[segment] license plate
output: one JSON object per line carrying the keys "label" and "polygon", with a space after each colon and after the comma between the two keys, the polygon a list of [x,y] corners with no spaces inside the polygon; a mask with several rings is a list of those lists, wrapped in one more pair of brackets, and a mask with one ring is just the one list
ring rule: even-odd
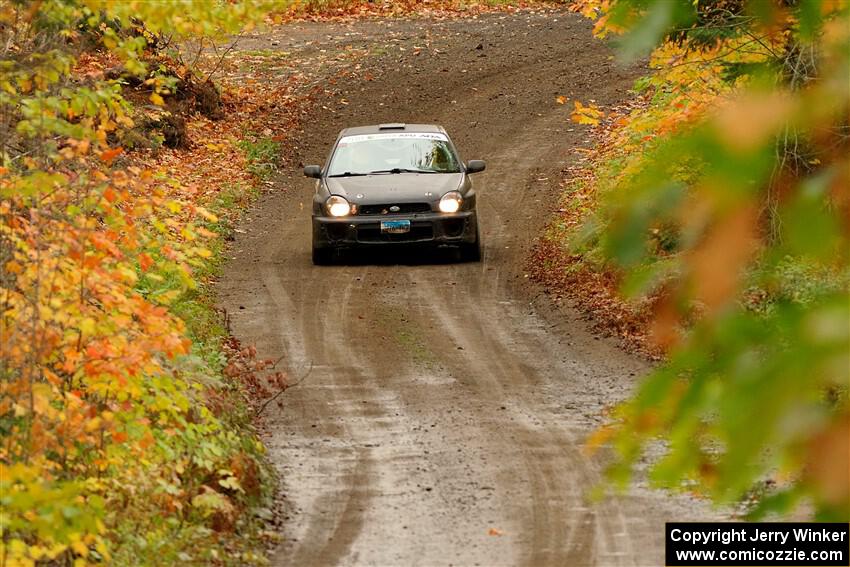
{"label": "license plate", "polygon": [[381,221],[381,232],[384,233],[396,234],[407,233],[410,231],[410,220],[394,220],[390,221]]}

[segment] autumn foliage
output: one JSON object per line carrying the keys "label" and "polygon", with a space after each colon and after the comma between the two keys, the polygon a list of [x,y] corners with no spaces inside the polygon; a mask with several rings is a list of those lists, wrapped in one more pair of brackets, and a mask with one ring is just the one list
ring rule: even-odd
{"label": "autumn foliage", "polygon": [[750,513],[786,512],[805,502],[820,518],[846,521],[850,512],[847,429],[850,346],[848,278],[850,200],[849,85],[850,8],[846,2],[813,1],[801,2],[585,0],[575,8],[595,20],[595,34],[616,38],[622,57],[647,56],[653,73],[637,82],[638,99],[629,106],[590,116],[577,105],[573,120],[598,124],[602,145],[568,188],[561,218],[555,222],[545,246],[560,248],[569,273],[600,273],[631,302],[632,309],[608,310],[631,320],[632,326],[614,325],[621,333],[645,339],[667,360],[649,375],[634,398],[616,411],[617,422],[592,437],[593,446],[612,441],[620,458],[611,473],[624,482],[649,447],[663,440],[665,457],[654,463],[651,476],[660,485],[693,490],[722,502],[743,502]]}
{"label": "autumn foliage", "polygon": [[[170,564],[223,559],[227,535],[262,498],[263,450],[240,403],[239,385],[228,381],[223,354],[217,348],[207,349],[178,314],[189,307],[210,261],[217,216],[199,204],[196,194],[120,145],[178,86],[154,48],[165,38],[206,37],[239,29],[264,13],[258,3],[128,3],[47,1],[30,3],[0,2],[0,34],[3,44],[0,65],[0,421],[0,564],[12,566],[48,561],[79,565],[91,563]],[[138,84],[149,110],[137,108],[126,97],[128,84]],[[232,560],[251,562],[260,554],[231,546]],[[102,72],[106,64],[117,64],[116,78]]]}

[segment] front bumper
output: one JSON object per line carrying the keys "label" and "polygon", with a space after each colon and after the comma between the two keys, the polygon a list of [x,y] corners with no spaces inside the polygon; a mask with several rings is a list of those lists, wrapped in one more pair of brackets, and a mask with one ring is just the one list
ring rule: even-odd
{"label": "front bumper", "polygon": [[[415,244],[456,245],[475,242],[477,235],[477,213],[473,210],[450,214],[444,213],[422,213],[410,215],[386,215],[362,217],[355,216],[340,218],[313,216],[313,247],[318,248],[345,248],[392,244]],[[381,221],[395,221],[409,219],[411,224],[409,233],[395,234],[381,232]]]}

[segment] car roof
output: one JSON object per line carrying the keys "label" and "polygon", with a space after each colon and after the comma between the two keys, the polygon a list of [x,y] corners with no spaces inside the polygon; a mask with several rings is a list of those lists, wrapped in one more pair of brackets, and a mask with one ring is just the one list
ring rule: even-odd
{"label": "car roof", "polygon": [[442,126],[431,124],[386,123],[384,124],[370,125],[346,128],[339,133],[339,137],[354,135],[399,132],[426,133],[439,133],[447,135],[446,131]]}

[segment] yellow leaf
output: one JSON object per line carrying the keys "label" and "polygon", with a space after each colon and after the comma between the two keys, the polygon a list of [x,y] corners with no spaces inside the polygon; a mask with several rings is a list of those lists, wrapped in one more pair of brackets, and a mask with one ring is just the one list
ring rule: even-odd
{"label": "yellow leaf", "polygon": [[237,491],[244,491],[236,477],[231,476],[220,480],[218,482],[222,487]]}
{"label": "yellow leaf", "polygon": [[169,304],[176,300],[183,292],[179,290],[172,290],[157,295],[156,298],[161,304]]}
{"label": "yellow leaf", "polygon": [[78,555],[85,557],[88,555],[89,551],[88,547],[81,541],[75,541],[71,543],[71,549]]}
{"label": "yellow leaf", "polygon": [[158,106],[163,106],[164,104],[164,100],[158,93],[154,92],[149,97],[152,103]]}
{"label": "yellow leaf", "polygon": [[196,210],[199,214],[207,220],[211,222],[218,222],[218,217],[214,214],[203,207],[197,206]]}
{"label": "yellow leaf", "polygon": [[49,549],[47,553],[49,558],[55,558],[66,551],[68,545],[62,544],[55,544]]}
{"label": "yellow leaf", "polygon": [[112,558],[107,547],[102,541],[98,541],[98,542],[95,546],[95,548],[98,552],[103,557],[108,561]]}
{"label": "yellow leaf", "polygon": [[92,317],[87,317],[81,321],[79,328],[81,333],[85,336],[92,336],[95,332],[96,326],[96,322]]}
{"label": "yellow leaf", "polygon": [[559,96],[555,99],[556,103],[562,105],[566,103],[568,98],[562,95],[560,96]]}
{"label": "yellow leaf", "polygon": [[574,110],[571,115],[571,119],[574,123],[596,125],[605,114],[594,104],[584,105],[579,101],[574,101]]}
{"label": "yellow leaf", "polygon": [[101,419],[98,417],[94,417],[86,422],[85,428],[87,432],[91,432],[96,430],[100,427],[101,423]]}

